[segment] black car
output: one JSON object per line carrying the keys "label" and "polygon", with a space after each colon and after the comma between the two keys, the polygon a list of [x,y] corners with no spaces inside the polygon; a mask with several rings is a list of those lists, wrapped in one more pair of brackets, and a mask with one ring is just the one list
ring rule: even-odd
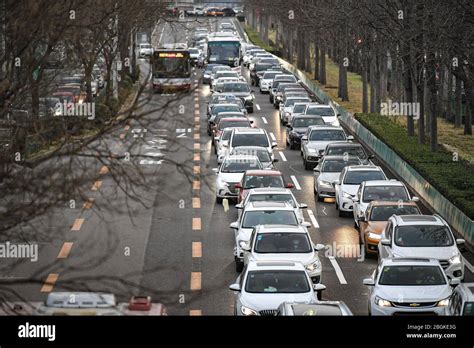
{"label": "black car", "polygon": [[249,85],[245,82],[230,82],[228,83],[224,83],[221,95],[234,95],[239,98],[244,102],[245,107],[249,113],[254,113],[254,103],[255,97],[252,90],[251,90]]}
{"label": "black car", "polygon": [[225,17],[234,17],[236,14],[237,13],[233,10],[235,9],[229,8],[223,8],[222,11],[223,12]]}
{"label": "black car", "polygon": [[361,161],[363,165],[368,165],[373,164],[369,161],[375,156],[371,154],[367,154],[362,145],[357,143],[332,143],[327,145],[326,149],[322,152],[322,156],[343,155],[353,156],[358,157]]}
{"label": "black car", "polygon": [[308,126],[319,125],[325,125],[324,119],[320,116],[313,116],[297,115],[292,118],[291,123],[287,124],[286,129],[287,133],[286,140],[286,144],[292,149],[298,149],[301,145],[301,137],[306,133]]}
{"label": "black car", "polygon": [[273,68],[274,68],[274,65],[270,64],[261,63],[257,63],[254,68],[250,72],[251,83],[254,87],[259,85],[259,81],[264,72]]}

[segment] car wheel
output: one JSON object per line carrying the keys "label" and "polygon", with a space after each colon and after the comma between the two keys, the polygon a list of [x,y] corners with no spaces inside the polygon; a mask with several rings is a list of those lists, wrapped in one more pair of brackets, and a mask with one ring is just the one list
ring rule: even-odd
{"label": "car wheel", "polygon": [[320,302],[322,299],[322,291],[317,291],[317,298]]}
{"label": "car wheel", "polygon": [[310,166],[306,160],[306,159],[303,158],[303,161],[304,167],[306,170],[310,170]]}
{"label": "car wheel", "polygon": [[274,104],[273,103],[273,99],[271,95],[269,98],[270,103]]}
{"label": "car wheel", "polygon": [[240,273],[240,271],[241,273],[244,267],[244,262],[237,258],[235,259],[236,271],[236,272]]}
{"label": "car wheel", "polygon": [[356,221],[354,219],[354,228],[357,230],[359,230],[359,227]]}
{"label": "car wheel", "polygon": [[338,210],[338,216],[340,217],[344,217],[345,216],[345,212],[339,209]]}

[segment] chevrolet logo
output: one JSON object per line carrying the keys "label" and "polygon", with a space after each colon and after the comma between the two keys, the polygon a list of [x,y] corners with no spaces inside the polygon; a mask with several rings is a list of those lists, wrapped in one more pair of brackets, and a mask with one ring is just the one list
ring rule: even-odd
{"label": "chevrolet logo", "polygon": [[421,305],[418,303],[410,303],[410,307],[417,307]]}

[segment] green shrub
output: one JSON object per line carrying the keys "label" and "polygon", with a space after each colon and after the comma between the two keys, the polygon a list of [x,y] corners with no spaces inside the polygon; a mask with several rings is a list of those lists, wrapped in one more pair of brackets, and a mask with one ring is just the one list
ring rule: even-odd
{"label": "green shrub", "polygon": [[249,39],[252,43],[273,54],[279,53],[276,48],[270,45],[265,44],[260,38],[259,36],[259,32],[254,29],[250,26],[245,26],[245,31],[248,35]]}
{"label": "green shrub", "polygon": [[431,152],[428,144],[422,145],[418,144],[417,138],[408,136],[406,130],[401,126],[396,124],[386,117],[376,114],[356,114],[356,119],[408,163],[434,187],[449,200],[470,218],[474,219],[474,180],[474,168],[466,161],[460,159],[457,161],[453,161],[453,154],[448,152],[441,148],[435,153]]}

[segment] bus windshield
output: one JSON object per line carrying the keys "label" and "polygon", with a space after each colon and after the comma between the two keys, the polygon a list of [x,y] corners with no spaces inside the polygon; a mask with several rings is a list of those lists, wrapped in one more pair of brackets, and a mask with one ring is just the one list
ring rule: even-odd
{"label": "bus windshield", "polygon": [[218,42],[208,42],[208,48],[209,52],[208,53],[210,63],[216,63],[227,64],[231,65],[240,64],[240,62],[236,63],[236,59],[240,59],[240,42],[236,41],[222,41]]}
{"label": "bus windshield", "polygon": [[155,52],[153,59],[153,76],[156,78],[185,78],[190,77],[191,71],[189,61],[189,52]]}

